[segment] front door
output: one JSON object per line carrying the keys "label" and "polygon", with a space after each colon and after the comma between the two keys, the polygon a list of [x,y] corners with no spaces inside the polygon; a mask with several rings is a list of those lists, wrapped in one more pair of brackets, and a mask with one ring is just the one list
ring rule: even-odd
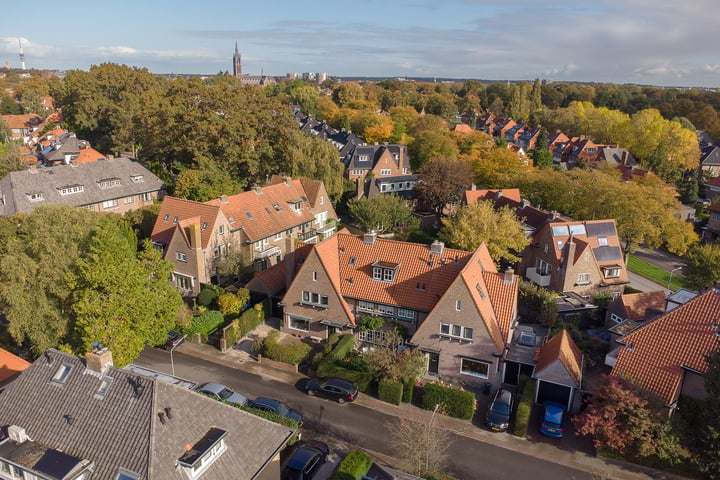
{"label": "front door", "polygon": [[439,353],[426,352],[427,360],[428,360],[427,365],[427,373],[437,375],[439,370]]}

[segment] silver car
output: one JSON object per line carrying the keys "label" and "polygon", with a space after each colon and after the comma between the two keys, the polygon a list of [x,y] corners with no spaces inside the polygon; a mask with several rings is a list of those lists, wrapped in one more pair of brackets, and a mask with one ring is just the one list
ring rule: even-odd
{"label": "silver car", "polygon": [[246,405],[249,403],[247,397],[234,391],[222,384],[216,383],[204,383],[194,387],[194,390],[220,400],[224,400],[231,403],[242,405]]}

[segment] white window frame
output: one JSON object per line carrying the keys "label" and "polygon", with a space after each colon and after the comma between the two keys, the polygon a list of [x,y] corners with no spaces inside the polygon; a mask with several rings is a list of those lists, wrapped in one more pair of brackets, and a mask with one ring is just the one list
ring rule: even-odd
{"label": "white window frame", "polygon": [[358,310],[362,311],[373,312],[375,311],[375,305],[374,303],[363,300],[359,300],[358,303]]}
{"label": "white window frame", "polygon": [[441,322],[440,327],[440,336],[455,339],[472,342],[473,340],[474,329],[471,327],[466,327],[461,325],[453,324],[445,322]]}
{"label": "white window frame", "polygon": [[194,282],[193,277],[182,274],[174,272],[174,283],[177,288],[184,290],[192,290]]}
{"label": "white window frame", "polygon": [[397,317],[404,319],[408,319],[413,320],[415,319],[415,311],[410,309],[398,307],[397,312]]}
{"label": "white window frame", "polygon": [[621,268],[619,267],[604,267],[603,269],[604,277],[607,278],[618,278],[620,275]]}
{"label": "white window frame", "polygon": [[222,224],[218,226],[218,231],[219,235],[224,235],[225,232],[224,225],[223,226]]}
{"label": "white window frame", "polygon": [[329,299],[327,295],[322,294],[315,292],[308,291],[302,290],[302,303],[308,305],[315,306],[323,308],[329,308]]}
{"label": "white window frame", "polygon": [[394,316],[395,312],[395,308],[394,307],[390,305],[378,304],[377,307],[377,312],[382,315],[390,316]]}
{"label": "white window frame", "polygon": [[185,252],[177,251],[176,252],[176,259],[179,261],[183,262],[187,262],[187,255]]}
{"label": "white window frame", "polygon": [[[288,315],[288,329],[304,332],[310,332],[310,319],[305,318],[291,315]],[[293,325],[293,322],[299,322],[307,324],[307,328],[302,328],[297,325]]]}
{"label": "white window frame", "polygon": [[380,171],[380,175],[383,176],[387,176],[391,175],[391,169],[381,169]]}
{"label": "white window frame", "polygon": [[107,200],[102,202],[103,209],[105,210],[114,209],[118,207],[118,203],[117,199],[113,199],[111,200]]}
{"label": "white window frame", "polygon": [[591,283],[590,278],[590,273],[579,273],[577,276],[576,284],[579,285],[587,285]]}
{"label": "white window frame", "polygon": [[[460,373],[466,375],[474,376],[474,377],[487,379],[489,376],[491,364],[487,362],[482,361],[463,357],[461,357],[460,368]],[[485,365],[487,369],[487,373],[484,374],[470,370],[465,370],[465,362],[477,364]]]}
{"label": "white window frame", "polygon": [[134,201],[134,197],[132,196],[128,196],[123,199],[123,203],[126,204],[132,204]]}

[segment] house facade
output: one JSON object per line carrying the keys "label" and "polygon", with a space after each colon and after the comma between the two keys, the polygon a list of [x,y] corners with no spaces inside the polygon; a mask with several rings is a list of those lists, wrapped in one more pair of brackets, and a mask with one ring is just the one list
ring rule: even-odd
{"label": "house facade", "polygon": [[[430,246],[383,239],[371,233],[360,236],[340,233],[314,246],[302,262],[281,302],[284,312],[282,330],[299,336],[325,338],[332,333],[348,333],[358,326],[363,315],[374,315],[401,326],[412,340],[426,355],[428,375],[459,378],[472,383],[485,382],[499,383],[500,356],[507,339],[510,324],[517,312],[517,277],[511,272],[498,273],[484,245],[475,252],[446,249],[440,241]],[[359,340],[374,343],[382,342],[382,332],[359,332]]]}
{"label": "house facade", "polygon": [[113,368],[111,353],[105,349],[90,352],[82,359],[51,348],[3,390],[0,420],[4,441],[0,442],[0,479],[27,479],[31,478],[72,480],[115,479],[145,480],[179,478],[280,480],[279,454],[294,434],[294,430],[169,382],[141,376],[129,370]]}
{"label": "house facade", "polygon": [[139,163],[126,158],[116,158],[86,163],[71,163],[42,168],[32,165],[27,170],[11,172],[0,180],[0,215],[12,215],[18,213],[29,213],[37,206],[47,204],[60,204],[85,208],[102,212],[111,212],[120,214],[146,206],[163,197],[165,187],[162,181]]}

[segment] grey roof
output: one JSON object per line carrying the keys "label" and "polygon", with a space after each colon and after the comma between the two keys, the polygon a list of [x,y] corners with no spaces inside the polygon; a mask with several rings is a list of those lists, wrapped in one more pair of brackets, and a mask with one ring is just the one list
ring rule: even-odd
{"label": "grey roof", "polygon": [[[288,428],[180,387],[111,367],[104,374],[114,379],[102,400],[96,395],[103,379],[100,375],[85,368],[85,360],[51,349],[38,359],[0,394],[0,426],[15,425],[24,428],[32,443],[95,463],[89,479],[113,479],[121,467],[139,474],[141,479],[180,478],[176,469],[177,460],[186,452],[186,445],[196,445],[213,427],[227,431],[224,441],[228,448],[203,475],[203,479],[253,479],[286,443],[293,432]],[[51,380],[62,364],[72,367],[63,385]],[[0,446],[0,458],[4,455],[13,442]],[[172,413],[160,420],[159,411]]]}
{"label": "grey roof", "polygon": [[[116,158],[114,159],[68,165],[31,169],[9,173],[0,180],[0,215],[9,215],[20,213],[29,213],[37,206],[45,204],[59,204],[79,206],[101,203],[108,200],[119,199],[139,194],[158,191],[164,188],[163,182],[151,172],[140,164],[127,158]],[[61,196],[61,189],[73,186],[82,186],[83,191]],[[119,184],[108,188],[101,188],[101,180],[119,179]],[[41,193],[43,201],[31,201],[30,196],[34,193]],[[141,181],[136,180],[141,176]]]}
{"label": "grey roof", "polygon": [[701,148],[701,155],[700,162],[702,166],[720,165],[720,149],[716,146],[712,145],[708,145]]}

